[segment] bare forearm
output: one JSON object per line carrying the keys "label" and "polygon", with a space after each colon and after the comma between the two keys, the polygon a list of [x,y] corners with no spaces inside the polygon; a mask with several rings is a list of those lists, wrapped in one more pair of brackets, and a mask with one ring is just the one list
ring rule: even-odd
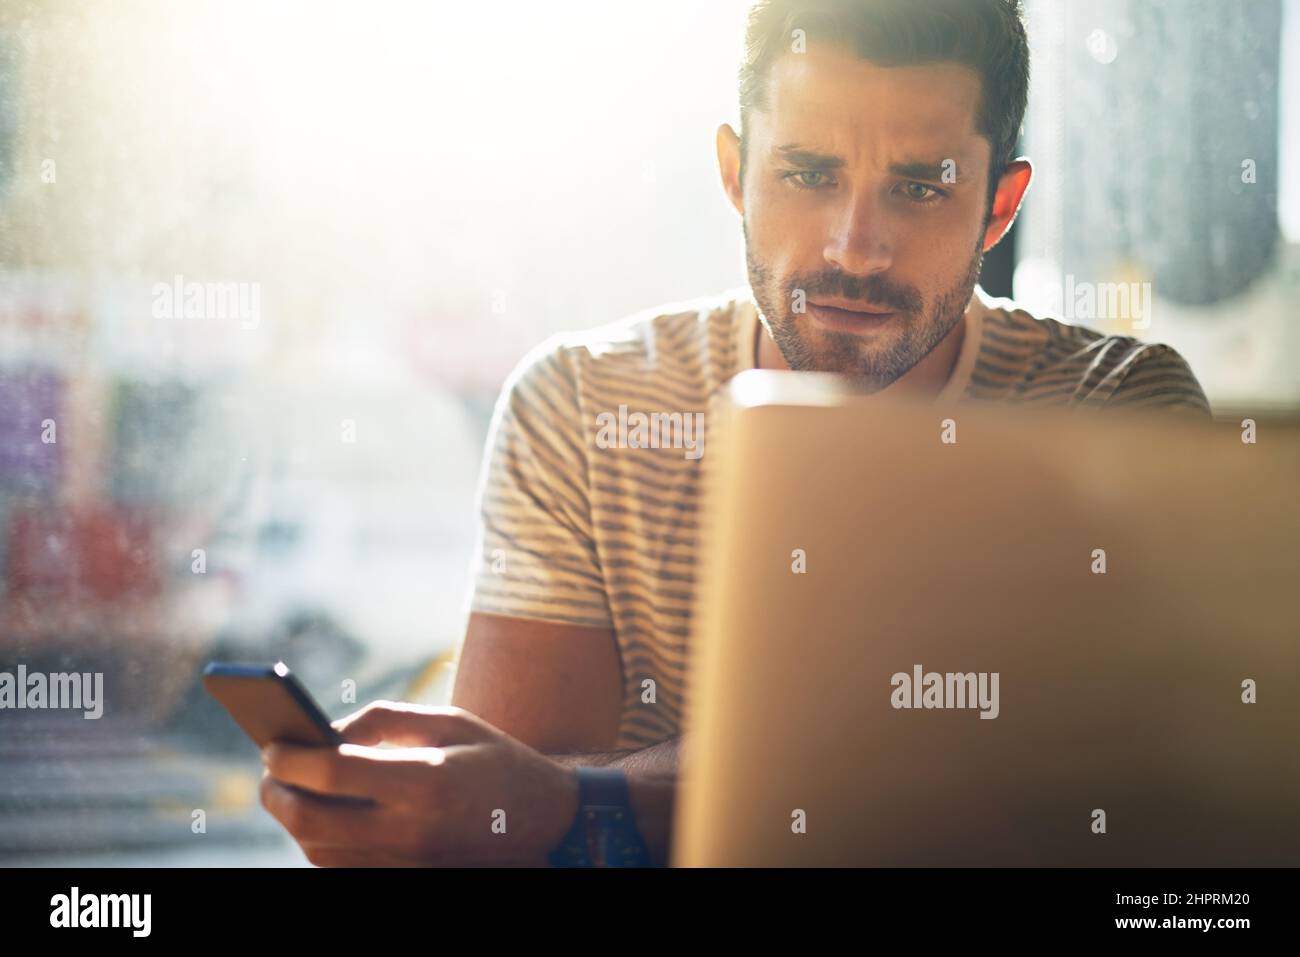
{"label": "bare forearm", "polygon": [[675,737],[645,748],[603,752],[549,755],[553,759],[567,767],[592,766],[620,767],[626,772],[630,799],[638,828],[645,841],[656,864],[666,864],[670,847],[674,799],[678,765],[683,739]]}

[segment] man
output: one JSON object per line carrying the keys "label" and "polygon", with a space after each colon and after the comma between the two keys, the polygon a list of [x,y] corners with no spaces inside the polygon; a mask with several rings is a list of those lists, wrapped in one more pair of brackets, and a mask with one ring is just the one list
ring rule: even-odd
{"label": "man", "polygon": [[[335,752],[272,746],[263,799],[317,864],[587,861],[584,839],[622,841],[614,863],[666,859],[685,690],[703,435],[690,428],[722,384],[744,367],[831,371],[857,377],[868,389],[924,401],[958,399],[1099,408],[1175,408],[1206,415],[1209,405],[1188,366],[1174,350],[1030,316],[976,288],[982,257],[1008,231],[1031,179],[1031,165],[1013,154],[1027,99],[1028,51],[1017,0],[764,0],[751,13],[741,77],[741,132],[718,130],[717,152],[723,188],[743,221],[750,287],[746,292],[648,312],[588,333],[555,337],[533,351],[511,377],[496,408],[481,491],[482,555],[451,708],[432,708],[377,702],[339,724],[351,743]],[[586,804],[623,804],[625,813],[588,835],[574,814]],[[287,783],[321,794],[370,797],[372,808],[339,808],[285,789]],[[577,766],[622,769],[610,782],[577,782]],[[670,440],[627,426],[657,416]]]}

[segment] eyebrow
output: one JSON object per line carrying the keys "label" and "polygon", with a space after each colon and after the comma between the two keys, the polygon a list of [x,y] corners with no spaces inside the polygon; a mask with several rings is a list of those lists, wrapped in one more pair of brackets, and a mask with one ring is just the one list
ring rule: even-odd
{"label": "eyebrow", "polygon": [[[786,161],[807,170],[828,171],[840,169],[846,165],[842,158],[808,149],[795,143],[778,146],[774,151]],[[944,181],[944,159],[936,162],[922,161],[905,161],[891,164],[888,170],[891,174],[909,179],[939,183]],[[962,171],[962,166],[954,161],[955,182],[963,182],[966,178]]]}
{"label": "eyebrow", "polygon": [[791,164],[805,169],[817,171],[828,171],[842,168],[845,164],[844,159],[806,149],[797,144],[787,144],[776,148],[775,152],[781,155],[783,159]]}
{"label": "eyebrow", "polygon": [[[944,164],[948,160],[942,160],[938,162],[914,161],[891,164],[890,172],[898,176],[914,180],[939,183],[944,181]],[[962,183],[966,178],[962,171],[962,166],[952,159],[953,167],[953,181]]]}

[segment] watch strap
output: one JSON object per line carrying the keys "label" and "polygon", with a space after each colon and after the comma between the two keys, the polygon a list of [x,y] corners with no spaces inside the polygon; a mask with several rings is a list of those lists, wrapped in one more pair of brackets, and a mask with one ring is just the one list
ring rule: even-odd
{"label": "watch strap", "polygon": [[581,766],[575,769],[579,787],[578,808],[573,826],[547,860],[555,867],[643,867],[651,864],[649,851],[635,823],[625,772],[621,768]]}

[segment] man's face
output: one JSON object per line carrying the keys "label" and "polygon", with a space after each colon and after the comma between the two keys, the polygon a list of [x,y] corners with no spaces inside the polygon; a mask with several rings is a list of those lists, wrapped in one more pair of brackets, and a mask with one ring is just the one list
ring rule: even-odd
{"label": "man's face", "polygon": [[743,189],[745,241],[750,282],[771,336],[791,369],[837,372],[858,376],[873,390],[885,387],[921,361],[960,321],[978,278],[986,223],[990,144],[975,128],[982,82],[974,71],[953,63],[883,68],[836,48],[810,49],[806,54],[787,54],[773,65],[768,79],[768,108],[749,115]]}

